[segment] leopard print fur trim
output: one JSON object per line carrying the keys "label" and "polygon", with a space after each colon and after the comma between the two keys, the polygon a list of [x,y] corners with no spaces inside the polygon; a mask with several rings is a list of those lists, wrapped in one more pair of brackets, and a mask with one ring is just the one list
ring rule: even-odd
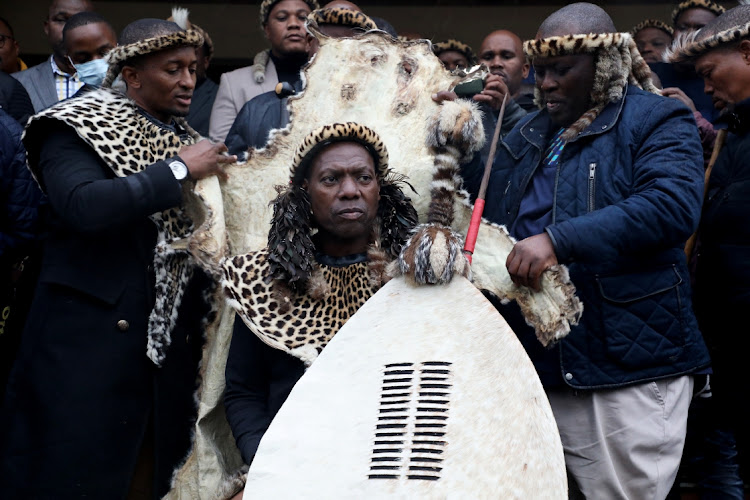
{"label": "leopard print fur trim", "polygon": [[323,24],[332,24],[360,28],[365,31],[377,30],[378,28],[375,22],[369,17],[362,12],[341,8],[324,8],[315,10],[308,15],[308,24],[312,25],[316,27]]}
{"label": "leopard print fur trim", "polygon": [[671,17],[673,26],[675,25],[679,16],[685,11],[692,8],[700,8],[708,10],[718,16],[724,13],[727,10],[722,6],[710,0],[686,0],[678,5],[673,11]]}
{"label": "leopard print fur trim", "polygon": [[332,267],[316,264],[316,270],[323,282],[314,284],[320,291],[314,295],[308,290],[301,292],[286,290],[279,293],[277,281],[267,283],[265,279],[269,268],[267,250],[228,258],[222,264],[224,275],[223,285],[231,306],[235,308],[240,318],[255,335],[270,347],[284,351],[310,365],[327,344],[345,323],[378,289],[371,284],[368,263],[364,262],[342,267]]}
{"label": "leopard print fur trim", "polygon": [[109,66],[107,74],[102,84],[102,87],[110,87],[120,72],[122,63],[134,57],[148,54],[180,46],[192,46],[199,47],[203,45],[204,39],[201,33],[196,30],[186,30],[156,37],[145,39],[132,44],[117,46],[108,53],[107,60]]}
{"label": "leopard print fur trim", "polygon": [[[282,0],[263,0],[260,6],[260,24],[261,28],[265,27],[266,23],[267,23],[270,12],[275,4]],[[315,10],[320,8],[319,4],[317,0],[304,0],[311,10]]]}
{"label": "leopard print fur trim", "polygon": [[369,127],[353,122],[346,123],[336,123],[323,126],[309,133],[298,148],[294,158],[291,173],[292,180],[298,180],[312,157],[320,148],[333,142],[346,141],[352,141],[360,143],[367,147],[369,151],[377,157],[378,163],[374,166],[379,179],[384,178],[388,169],[389,155],[384,143],[378,134]]}
{"label": "leopard print fur trim", "polygon": [[677,38],[673,44],[665,53],[665,60],[673,63],[686,62],[697,58],[713,50],[739,41],[750,36],[750,23],[746,23],[720,32],[712,36],[700,39],[701,34],[700,30],[688,33]]}
{"label": "leopard print fur trim", "polygon": [[[39,150],[34,145],[44,138],[40,134],[44,121],[51,119],[58,120],[72,127],[83,140],[90,146],[119,178],[140,172],[153,163],[178,154],[183,145],[194,143],[199,136],[183,120],[179,121],[189,132],[189,137],[183,140],[178,136],[157,126],[136,110],[136,105],[125,96],[111,89],[100,88],[73,99],[66,100],[33,116],[24,133],[24,139],[30,145],[29,151]],[[154,251],[154,267],[156,278],[155,294],[156,301],[148,319],[148,337],[146,351],[149,358],[158,366],[164,361],[184,291],[192,275],[193,263],[187,251],[175,249],[172,244],[186,239],[194,229],[192,221],[180,206],[150,216],[158,231],[157,244]],[[38,154],[31,152],[28,157],[29,167],[36,179],[40,179],[38,169]]]}
{"label": "leopard print fur trim", "polygon": [[[595,56],[595,71],[594,82],[591,94],[592,107],[567,129],[562,136],[564,140],[573,140],[588,127],[608,104],[621,99],[628,84],[633,84],[652,93],[659,94],[650,77],[650,69],[638,51],[632,36],[628,33],[605,33],[601,34],[581,34],[561,36],[528,41],[524,43],[524,51],[531,61],[538,57],[555,57],[564,55],[591,54]],[[540,108],[544,106],[539,90],[535,87],[535,102]]]}
{"label": "leopard print fur trim", "polygon": [[467,59],[470,66],[477,64],[478,60],[476,55],[469,45],[458,40],[450,39],[445,41],[432,44],[433,52],[436,56],[445,51],[457,51],[464,55]]}
{"label": "leopard print fur trim", "polygon": [[655,28],[660,30],[672,37],[674,36],[674,32],[673,28],[666,23],[660,20],[656,19],[646,19],[638,24],[632,28],[630,32],[631,36],[635,37],[638,33],[644,29],[649,28]]}

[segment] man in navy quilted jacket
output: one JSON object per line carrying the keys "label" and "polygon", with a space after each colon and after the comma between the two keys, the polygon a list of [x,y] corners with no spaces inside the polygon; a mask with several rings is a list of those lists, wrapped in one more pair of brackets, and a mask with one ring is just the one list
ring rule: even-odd
{"label": "man in navy quilted jacket", "polygon": [[[709,357],[691,308],[691,293],[683,246],[699,222],[703,184],[702,149],[691,112],[682,103],[660,96],[649,79],[648,69],[628,34],[617,32],[609,16],[598,6],[579,2],[558,10],[543,22],[535,38],[523,47],[536,72],[536,97],[541,110],[522,119],[499,146],[489,186],[485,217],[506,226],[517,241],[505,264],[515,284],[538,289],[542,272],[558,264],[566,264],[585,308],[580,323],[552,349],[543,349],[515,310],[501,309],[528,351],[544,384],[560,430],[570,481],[571,498],[665,498],[675,480],[683,447],[694,373],[709,364]],[[483,167],[475,162],[463,168],[467,189],[476,192]]]}

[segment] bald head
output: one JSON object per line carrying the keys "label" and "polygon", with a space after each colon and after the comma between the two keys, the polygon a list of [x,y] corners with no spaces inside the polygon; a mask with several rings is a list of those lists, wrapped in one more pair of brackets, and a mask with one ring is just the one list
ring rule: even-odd
{"label": "bald head", "polygon": [[611,18],[602,8],[590,3],[581,2],[568,5],[551,14],[539,27],[536,38],[545,38],[555,36],[562,36],[574,34],[605,33],[612,33],[617,31]]}
{"label": "bald head", "polygon": [[502,77],[505,82],[512,97],[517,97],[520,90],[523,79],[528,76],[529,66],[523,51],[522,41],[515,33],[505,30],[498,30],[487,35],[480,46],[479,55],[480,62],[487,65],[491,73]]}

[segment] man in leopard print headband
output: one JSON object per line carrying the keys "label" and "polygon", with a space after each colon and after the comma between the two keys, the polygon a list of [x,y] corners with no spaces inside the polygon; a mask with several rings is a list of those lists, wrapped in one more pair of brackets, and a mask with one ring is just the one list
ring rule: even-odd
{"label": "man in leopard print headband", "polygon": [[[0,498],[109,498],[162,496],[168,489],[172,470],[188,451],[195,384],[201,343],[200,301],[188,289],[193,270],[192,258],[176,244],[191,234],[193,223],[182,207],[192,192],[193,180],[223,173],[221,165],[236,159],[222,155],[223,146],[201,141],[184,120],[195,84],[196,48],[204,42],[200,34],[160,19],[144,19],[126,26],[120,37],[120,45],[109,53],[109,70],[104,87],[62,102],[33,117],[24,135],[29,167],[49,199],[50,223],[40,278],[20,352],[9,385],[0,440],[4,445],[0,465]],[[108,87],[119,74],[126,88],[124,94]]]}
{"label": "man in leopard print headband", "polygon": [[386,265],[395,260],[417,219],[416,212],[399,187],[398,179],[388,171],[388,151],[374,130],[355,123],[336,123],[311,132],[299,147],[291,173],[290,184],[281,190],[273,203],[274,211],[267,249],[234,257],[224,262],[225,286],[230,302],[238,311],[226,368],[225,406],[228,420],[245,463],[250,464],[263,434],[299,378],[340,328],[386,281]]}
{"label": "man in leopard print headband", "polygon": [[[602,8],[585,2],[568,5],[549,16],[540,26],[535,39],[524,44],[536,72],[536,98],[541,110],[522,119],[500,144],[490,180],[484,217],[506,226],[517,241],[505,264],[515,284],[538,289],[542,273],[552,266],[565,263],[585,309],[580,322],[552,349],[542,350],[513,305],[500,309],[524,345],[546,390],[556,420],[564,450],[571,497],[600,498],[665,498],[675,479],[682,454],[694,374],[710,363],[690,302],[690,282],[683,248],[700,217],[703,171],[702,152],[692,113],[683,104],[656,94],[646,66],[629,34],[617,32],[611,19]],[[470,190],[480,170],[467,167],[463,170]]]}

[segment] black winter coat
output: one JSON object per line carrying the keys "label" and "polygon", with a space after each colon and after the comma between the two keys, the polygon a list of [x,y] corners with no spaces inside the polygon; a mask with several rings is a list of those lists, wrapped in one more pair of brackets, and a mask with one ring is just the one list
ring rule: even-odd
{"label": "black winter coat", "polygon": [[[144,442],[153,444],[154,497],[166,494],[173,469],[187,454],[194,408],[193,400],[200,349],[199,318],[179,316],[163,366],[159,369],[146,357],[147,321],[154,302],[153,250],[157,231],[147,215],[180,204],[181,190],[168,165],[162,160],[131,176],[118,179],[90,147],[79,138],[73,129],[50,119],[38,162],[53,218],[44,250],[41,273],[18,359],[11,374],[0,426],[0,498],[125,498]],[[181,311],[197,311],[189,289]]]}
{"label": "black winter coat", "polygon": [[699,232],[700,238],[696,268],[695,293],[695,305],[701,329],[711,350],[714,374],[713,388],[718,400],[727,405],[726,416],[736,417],[744,428],[750,415],[749,406],[745,394],[747,390],[747,354],[744,348],[748,331],[746,315],[750,307],[750,99],[737,105],[730,121],[730,133],[711,174]]}

